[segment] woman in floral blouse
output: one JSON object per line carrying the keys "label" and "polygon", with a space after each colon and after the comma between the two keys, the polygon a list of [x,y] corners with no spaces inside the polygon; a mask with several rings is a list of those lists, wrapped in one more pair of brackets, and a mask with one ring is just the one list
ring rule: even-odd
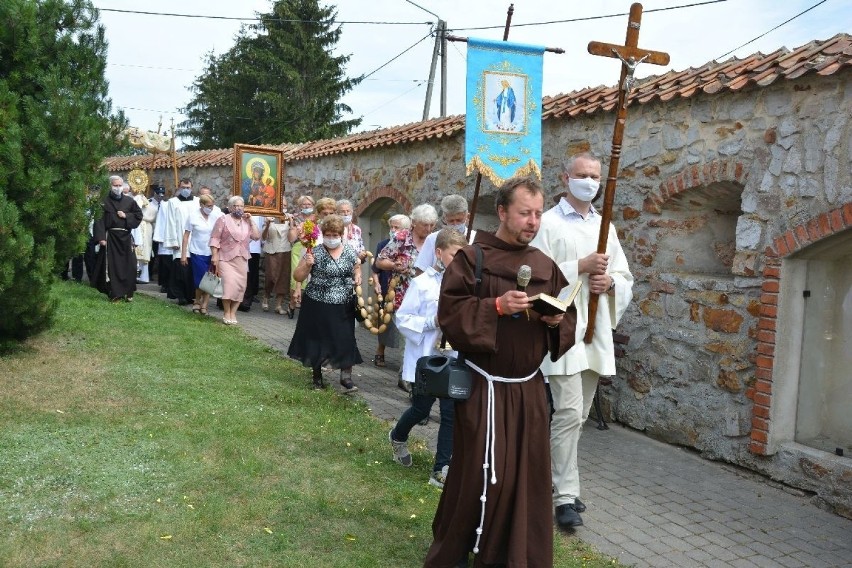
{"label": "woman in floral blouse", "polygon": [[307,251],[298,264],[294,276],[299,283],[311,278],[305,289],[296,328],[288,350],[289,356],[312,368],[314,388],[324,388],[322,372],[322,366],[327,365],[340,369],[340,382],[346,394],[358,391],[352,380],[352,366],[363,362],[355,340],[355,309],[352,303],[354,290],[352,285],[359,286],[361,281],[360,261],[354,249],[342,240],[344,225],[342,218],[336,215],[327,215],[321,225],[323,242]]}
{"label": "woman in floral blouse", "polygon": [[374,264],[379,270],[390,270],[397,276],[394,291],[394,310],[399,308],[411,280],[414,276],[414,264],[427,236],[432,232],[437,222],[438,215],[436,209],[430,204],[421,204],[413,209],[410,216],[412,225],[410,230],[403,230],[396,232],[394,236],[381,252]]}

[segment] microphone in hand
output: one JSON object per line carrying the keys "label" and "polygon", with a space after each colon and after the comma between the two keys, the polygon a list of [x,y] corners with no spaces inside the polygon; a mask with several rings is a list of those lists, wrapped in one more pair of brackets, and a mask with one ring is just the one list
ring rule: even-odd
{"label": "microphone in hand", "polygon": [[[525,292],[531,278],[531,270],[530,266],[526,265],[520,265],[517,275],[517,281],[516,290],[519,291]],[[530,320],[529,310],[525,309],[528,321]]]}

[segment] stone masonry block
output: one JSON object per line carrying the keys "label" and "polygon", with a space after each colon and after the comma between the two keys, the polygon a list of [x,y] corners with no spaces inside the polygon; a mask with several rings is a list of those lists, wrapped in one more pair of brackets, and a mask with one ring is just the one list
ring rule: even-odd
{"label": "stone masonry block", "polygon": [[803,247],[811,243],[811,240],[808,233],[805,225],[797,225],[794,230],[797,240],[801,245]]}

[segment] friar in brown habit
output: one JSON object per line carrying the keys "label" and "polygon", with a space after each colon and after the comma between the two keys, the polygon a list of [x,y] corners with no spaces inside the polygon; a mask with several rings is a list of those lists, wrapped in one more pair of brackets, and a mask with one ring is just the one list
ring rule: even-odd
{"label": "friar in brown habit", "polygon": [[[556,264],[539,250],[528,245],[538,231],[544,207],[544,195],[538,182],[529,178],[510,178],[499,188],[496,203],[501,225],[494,235],[480,230],[475,244],[462,249],[447,268],[442,282],[437,321],[451,346],[464,354],[475,379],[469,400],[456,404],[453,453],[446,482],[433,523],[433,541],[424,564],[428,568],[466,567],[471,551],[474,555],[473,567],[497,566],[552,567],[553,531],[548,409],[543,378],[539,368],[546,355],[557,361],[575,342],[576,310],[572,307],[565,315],[541,316],[532,310],[528,297],[542,292],[556,297],[568,283]],[[531,278],[525,291],[518,291],[517,276],[520,265],[531,267]],[[475,278],[476,246],[483,252],[482,280],[477,294]]]}
{"label": "friar in brown habit", "polygon": [[111,189],[109,194],[102,204],[102,217],[95,222],[93,229],[94,238],[100,245],[95,267],[95,281],[91,283],[115,302],[122,298],[130,302],[136,289],[137,263],[132,241],[131,230],[139,226],[143,217],[142,211],[134,199],[122,193],[123,179],[119,176],[110,176]]}

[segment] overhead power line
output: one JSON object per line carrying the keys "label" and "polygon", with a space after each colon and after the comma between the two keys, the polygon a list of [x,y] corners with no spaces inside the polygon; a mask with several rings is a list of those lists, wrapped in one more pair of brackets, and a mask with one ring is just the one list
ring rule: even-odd
{"label": "overhead power line", "polygon": [[[512,23],[511,27],[514,28],[578,22],[628,16],[630,13],[618,13],[559,20],[533,22],[525,23]],[[662,8],[643,10],[644,14],[655,12],[660,12],[713,4],[725,2],[729,0],[706,0],[706,1]],[[452,31],[470,31],[475,30],[504,29],[506,24],[475,27],[449,28]]]}
{"label": "overhead power line", "polygon": [[424,85],[427,81],[422,79],[418,84],[395,97],[383,103],[377,107],[361,115],[360,118],[362,119],[384,108],[391,103],[399,99],[408,94],[414,90]]}
{"label": "overhead power line", "polygon": [[741,48],[752,43],[785,25],[822,4],[828,0],[822,0],[776,26],[752,39],[725,53],[715,59],[719,60],[735,52]]}
{"label": "overhead power line", "polygon": [[[98,8],[102,12],[109,12],[129,14],[174,17],[205,19],[232,20],[233,21],[270,21],[292,23],[323,23],[316,20],[308,20],[261,17],[236,17],[196,14],[169,13],[108,8]],[[407,22],[401,21],[334,21],[335,24],[389,25],[419,25],[430,24],[433,22],[425,21],[411,21]]]}
{"label": "overhead power line", "polygon": [[432,30],[427,34],[410,46],[378,67],[373,70],[362,77],[362,80],[364,80],[371,76],[397,59],[415,47],[428,38],[432,35]]}
{"label": "overhead power line", "polygon": [[434,16],[440,20],[443,19],[435,13],[414,2],[411,0],[404,0],[408,3]]}

